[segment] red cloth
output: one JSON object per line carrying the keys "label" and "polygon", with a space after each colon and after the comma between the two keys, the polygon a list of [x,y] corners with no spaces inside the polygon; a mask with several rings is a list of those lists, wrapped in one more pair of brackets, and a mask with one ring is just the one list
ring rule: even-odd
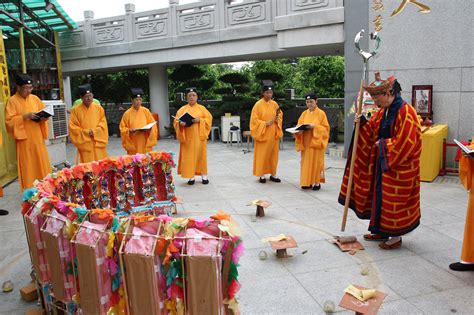
{"label": "red cloth", "polygon": [[[419,226],[420,216],[420,172],[421,136],[420,125],[418,121],[416,112],[412,106],[406,104],[399,109],[392,130],[392,138],[381,140],[378,148],[376,144],[380,129],[380,123],[384,114],[384,109],[381,109],[375,114],[365,124],[361,124],[356,157],[353,182],[350,201],[350,207],[360,219],[371,219],[369,229],[372,233],[387,234],[393,236],[404,235]],[[339,202],[344,205],[347,187],[351,157],[349,154],[339,198]],[[376,209],[377,184],[381,186],[381,209]],[[381,183],[377,183],[376,175],[377,162],[384,166],[381,176]]]}

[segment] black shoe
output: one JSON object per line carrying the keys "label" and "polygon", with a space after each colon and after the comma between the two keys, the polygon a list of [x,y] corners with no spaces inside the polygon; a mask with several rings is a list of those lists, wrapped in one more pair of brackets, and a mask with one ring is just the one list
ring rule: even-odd
{"label": "black shoe", "polygon": [[458,271],[474,271],[474,264],[467,264],[459,262],[457,262],[449,265],[449,267],[451,270]]}
{"label": "black shoe", "polygon": [[317,191],[321,189],[321,185],[320,184],[318,185],[314,185],[312,188],[312,190]]}
{"label": "black shoe", "polygon": [[312,188],[311,184],[310,186],[301,186],[301,189],[306,190],[307,189],[311,189]]}
{"label": "black shoe", "polygon": [[6,210],[2,209],[0,209],[0,216],[7,215],[10,213]]}
{"label": "black shoe", "polygon": [[260,183],[266,183],[266,178],[262,177],[260,177],[259,180]]}
{"label": "black shoe", "polygon": [[202,184],[206,185],[209,184],[209,180],[207,179],[203,179],[202,182]]}
{"label": "black shoe", "polygon": [[270,176],[270,181],[277,182],[275,183],[280,183],[281,181],[282,180],[276,177]]}
{"label": "black shoe", "polygon": [[195,180],[193,179],[194,180],[189,180],[188,183],[188,185],[194,185],[195,184]]}

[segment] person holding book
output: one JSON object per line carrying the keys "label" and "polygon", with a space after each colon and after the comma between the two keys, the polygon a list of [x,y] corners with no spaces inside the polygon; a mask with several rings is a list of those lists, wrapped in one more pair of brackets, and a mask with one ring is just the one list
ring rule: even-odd
{"label": "person holding book", "polygon": [[276,176],[279,156],[279,142],[283,135],[282,124],[282,118],[283,114],[278,104],[272,100],[273,94],[273,82],[270,80],[262,80],[262,98],[256,102],[252,110],[250,120],[250,129],[251,135],[254,140],[253,175],[259,177],[259,183],[266,183],[265,175],[270,174],[269,180],[278,183],[282,180]]}
{"label": "person holding book", "polygon": [[108,128],[104,109],[98,104],[93,102],[93,95],[90,85],[82,85],[78,87],[82,99],[82,103],[74,108],[71,112],[69,120],[69,128],[71,141],[76,147],[79,153],[80,163],[85,163],[99,160],[107,157],[106,147],[108,142]]}
{"label": "person holding book", "polygon": [[[461,261],[453,263],[449,265],[449,269],[456,271],[474,271],[474,155],[466,153],[460,158],[459,165],[459,175],[463,185],[469,192],[469,196],[464,233],[464,237],[462,246]],[[474,136],[468,149],[474,150]]]}
{"label": "person holding book", "polygon": [[44,178],[51,170],[49,155],[44,141],[48,138],[48,117],[40,117],[39,112],[46,107],[41,100],[35,95],[31,94],[33,89],[33,79],[27,74],[20,74],[16,76],[16,94],[10,97],[7,102],[5,110],[5,119],[7,132],[15,139],[16,145],[17,163],[20,188],[22,190],[33,187],[33,182]]}
{"label": "person holding book", "polygon": [[299,118],[297,124],[302,130],[295,134],[296,141],[295,142],[296,150],[301,153],[300,185],[302,189],[309,189],[318,190],[322,187],[320,184],[325,182],[324,169],[324,157],[326,148],[328,144],[330,128],[328,120],[324,111],[318,108],[316,94],[312,93],[305,94],[305,101],[308,109],[303,112]]}
{"label": "person holding book", "polygon": [[187,104],[181,107],[177,112],[174,122],[174,126],[177,138],[180,143],[180,151],[178,165],[178,173],[183,178],[188,179],[188,184],[192,186],[195,182],[195,175],[200,175],[202,178],[202,184],[209,184],[207,165],[207,141],[212,124],[212,115],[205,107],[197,103],[198,95],[196,88],[192,87],[186,89]]}
{"label": "person holding book", "polygon": [[[420,166],[421,142],[421,131],[415,108],[404,101],[401,97],[401,86],[393,76],[385,80],[375,81],[365,88],[380,109],[367,120],[362,116],[356,115],[355,122],[360,122],[360,131],[356,151],[356,157],[354,167],[354,174],[349,206],[360,219],[370,220],[369,227],[370,234],[363,235],[366,241],[383,241],[378,245],[382,249],[388,250],[399,248],[402,244],[401,236],[410,232],[420,225]],[[350,148],[338,202],[344,206],[348,183],[352,148]]]}
{"label": "person holding book", "polygon": [[151,113],[148,109],[142,106],[142,102],[143,90],[140,88],[132,88],[131,91],[132,105],[123,115],[120,124],[120,130],[122,142],[122,145],[129,155],[139,153],[146,153],[152,151],[153,146],[157,144],[157,127],[156,122]]}

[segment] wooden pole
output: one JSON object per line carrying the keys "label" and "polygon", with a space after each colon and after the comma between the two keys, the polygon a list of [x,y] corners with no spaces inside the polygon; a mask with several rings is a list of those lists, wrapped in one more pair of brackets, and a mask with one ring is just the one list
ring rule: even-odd
{"label": "wooden pole", "polygon": [[[346,196],[343,215],[341,229],[341,231],[345,231],[346,224],[349,204],[350,202],[352,184],[353,180],[355,159],[356,159],[356,153],[358,141],[360,125],[360,120],[355,125],[355,129],[353,143],[351,161],[349,174],[349,178],[346,192]],[[364,79],[362,79],[360,84],[358,106],[357,105],[356,117],[360,115],[362,111],[362,107],[364,91]]]}

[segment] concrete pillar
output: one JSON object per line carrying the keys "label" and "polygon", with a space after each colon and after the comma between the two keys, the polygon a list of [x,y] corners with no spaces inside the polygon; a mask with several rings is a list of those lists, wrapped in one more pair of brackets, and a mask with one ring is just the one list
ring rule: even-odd
{"label": "concrete pillar", "polygon": [[167,74],[166,67],[162,65],[154,65],[149,67],[149,79],[150,97],[151,111],[157,113],[159,116],[159,120],[160,136],[166,136],[170,133],[163,127],[170,127],[170,118],[168,96],[168,79]]}
{"label": "concrete pillar", "polygon": [[177,16],[177,12],[176,8],[179,3],[179,0],[169,0],[169,6],[168,11],[169,9],[168,19],[170,27],[169,29],[170,35],[168,36],[174,36],[178,35],[178,24],[179,22]]}
{"label": "concrete pillar", "polygon": [[134,40],[134,19],[135,5],[132,3],[129,3],[125,4],[125,14],[126,12],[125,19],[125,35],[126,33],[125,41],[128,42],[133,42]]}
{"label": "concrete pillar", "polygon": [[83,28],[84,32],[84,36],[86,47],[90,47],[94,45],[94,43],[92,35],[92,26],[91,24],[94,18],[94,12],[90,10],[86,10],[85,12],[84,10],[84,23]]}
{"label": "concrete pillar", "polygon": [[69,76],[65,76],[64,78],[63,76],[63,86],[64,96],[64,100],[66,104],[66,108],[69,109],[71,108],[72,104],[72,95],[71,91],[70,78]]}

